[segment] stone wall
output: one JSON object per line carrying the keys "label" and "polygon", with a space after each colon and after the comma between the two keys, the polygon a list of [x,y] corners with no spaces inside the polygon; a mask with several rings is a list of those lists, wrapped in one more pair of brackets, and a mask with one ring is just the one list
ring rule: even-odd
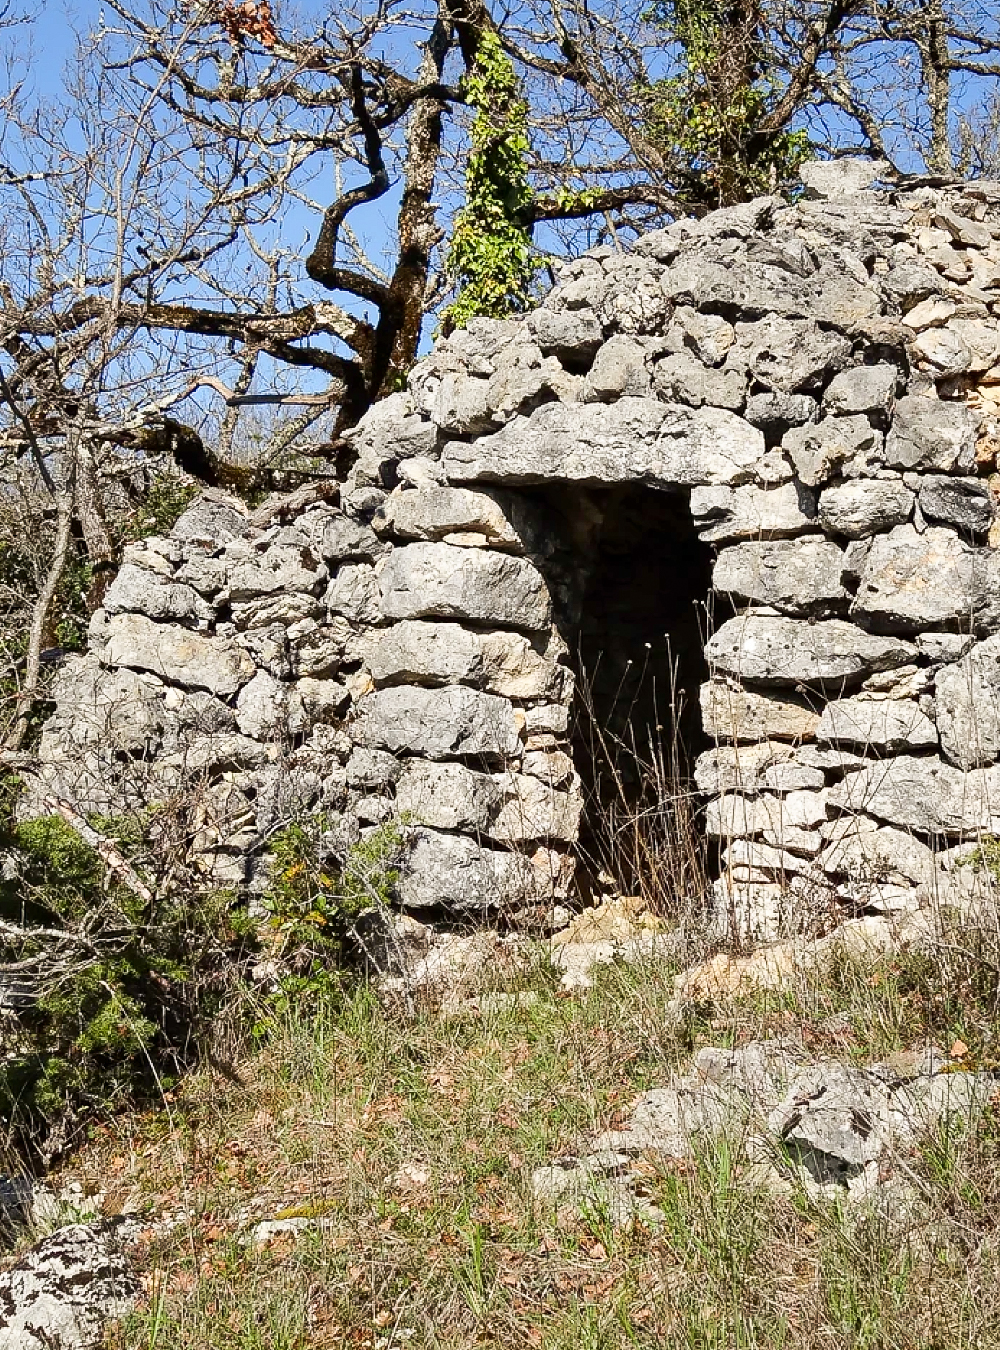
{"label": "stone wall", "polygon": [[225,885],[254,881],[267,837],[298,812],[324,810],[339,849],[389,819],[400,819],[407,846],[398,892],[406,907],[475,915],[569,892],[583,796],[570,740],[576,647],[602,538],[624,494],[670,494],[714,556],[720,622],[703,652],[712,672],[699,691],[706,748],[695,764],[708,836],[720,846],[719,911],[762,936],[815,911],[899,908],[921,903],[940,880],[958,842],[1000,828],[1000,577],[994,482],[1000,361],[1000,184],[889,192],[857,188],[875,169],[808,167],[809,195],[794,207],[770,197],[644,236],[628,253],[601,248],[564,267],[544,304],[520,321],[473,321],[415,366],[407,389],[375,407],[353,434],[357,461],[336,502],[277,503],[256,514],[211,495],[199,499],[167,537],[133,545],[92,626],[90,652],[61,672],[30,811],[50,792],[87,809],[118,811],[196,791],[187,829],[206,873]]}

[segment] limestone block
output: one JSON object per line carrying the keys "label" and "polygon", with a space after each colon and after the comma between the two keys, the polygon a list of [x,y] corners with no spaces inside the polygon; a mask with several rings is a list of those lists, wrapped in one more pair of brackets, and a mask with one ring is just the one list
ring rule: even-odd
{"label": "limestone block", "polygon": [[288,686],[280,682],[261,669],[241,690],[236,703],[236,718],[239,731],[244,735],[260,741],[271,740],[281,741],[288,734]]}
{"label": "limestone block", "polygon": [[323,614],[323,603],[321,599],[310,594],[287,592],[231,605],[231,619],[237,630],[264,629],[279,626],[284,629],[318,617]]}
{"label": "limestone block", "polygon": [[836,544],[818,537],[807,538],[769,542],[748,542],[720,550],[713,569],[713,587],[716,592],[729,595],[739,602],[773,606],[788,613],[824,615],[847,603],[847,593],[842,584],[844,553]]}
{"label": "limestone block", "polygon": [[934,665],[950,664],[958,660],[968,652],[975,642],[974,636],[968,634],[928,632],[917,635],[917,649]]}
{"label": "limestone block", "polygon": [[945,757],[965,770],[993,763],[1000,755],[1000,634],[977,644],[958,662],[939,668],[935,681],[935,711]]}
{"label": "limestone block", "polygon": [[353,635],[353,629],[347,620],[339,615],[326,624],[319,624],[310,619],[302,621],[287,630],[287,636],[292,650],[295,672],[299,675],[318,678],[331,677],[338,672]]}
{"label": "limestone block", "polygon": [[949,328],[960,340],[969,354],[968,371],[980,374],[992,368],[1000,358],[1000,331],[995,320],[969,319],[958,318],[951,321]]}
{"label": "limestone block", "polygon": [[840,334],[823,330],[811,319],[790,319],[772,315],[753,323],[737,323],[736,328],[737,348],[755,379],[770,390],[789,394],[815,390],[851,359],[851,343]]}
{"label": "limestone block", "polygon": [[229,562],[225,556],[214,556],[189,551],[187,556],[178,568],[174,577],[175,582],[186,584],[205,596],[214,596],[227,586]]}
{"label": "limestone block", "polygon": [[852,613],[896,632],[917,632],[930,628],[953,625],[971,626],[983,608],[982,577],[974,552],[950,530],[933,526],[920,535],[911,524],[895,527],[889,534],[876,537],[868,554]]}
{"label": "limestone block", "polygon": [[752,691],[716,678],[703,684],[699,693],[705,734],[723,741],[754,742],[771,738],[793,741],[808,739],[814,735],[820,719],[819,714],[802,701]]}
{"label": "limestone block", "polygon": [[829,791],[833,808],[866,814],[886,823],[927,835],[942,835],[957,838],[1000,832],[1000,771],[995,767],[964,772],[935,756],[898,756],[847,774],[842,782]]}
{"label": "limestone block", "polygon": [[[721,792],[756,792],[765,787],[764,776],[768,769],[778,765],[791,763],[796,751],[789,745],[784,745],[779,741],[762,741],[755,745],[720,745],[712,751],[704,751],[695,761],[695,787],[706,795]],[[794,787],[823,787],[823,775],[819,773],[813,781],[796,783]],[[810,769],[811,774],[816,774],[815,769]]]}
{"label": "limestone block", "polygon": [[807,621],[750,613],[728,620],[707,642],[705,654],[709,665],[722,673],[755,682],[777,685],[847,683],[859,681],[875,671],[895,668],[913,659],[916,648],[898,639],[873,635],[843,620]]}
{"label": "limestone block", "polygon": [[328,577],[327,567],[311,556],[307,550],[281,545],[271,545],[261,553],[235,561],[228,571],[227,590],[231,601],[246,601],[279,593],[296,592],[313,593]]}
{"label": "limestone block", "polygon": [[896,387],[901,374],[895,365],[883,363],[869,366],[857,366],[838,373],[826,389],[823,399],[824,411],[838,415],[865,414],[871,413],[884,416],[891,412],[895,399]]}
{"label": "limestone block", "polygon": [[765,448],[762,434],[736,415],[713,407],[697,410],[664,404],[654,399],[625,397],[613,404],[543,405],[527,419],[517,418],[501,431],[470,444],[453,442],[445,447],[444,467],[454,482],[480,481],[521,485],[544,482],[578,482],[597,486],[641,481],[655,487],[672,488],[712,483],[731,484],[747,481]]}
{"label": "limestone block", "polygon": [[810,871],[813,865],[811,860],[758,839],[736,839],[723,850],[722,861],[735,881],[757,880],[768,881],[777,879],[787,874],[796,874]]}
{"label": "limestone block", "polygon": [[396,783],[396,803],[398,811],[409,821],[436,829],[480,834],[488,831],[500,807],[503,794],[498,782],[490,775],[477,772],[461,764],[432,762],[410,759],[404,765]]}
{"label": "limestone block", "polygon": [[532,547],[539,527],[524,504],[507,495],[455,487],[441,486],[394,493],[387,498],[382,515],[388,531],[403,538],[437,542],[453,532],[471,531],[485,535],[492,545],[523,552]]}
{"label": "limestone block", "polygon": [[931,366],[938,378],[956,376],[970,369],[973,362],[972,354],[958,333],[951,326],[940,328],[928,328],[919,333],[912,343],[911,350],[920,366]]}
{"label": "limestone block", "polygon": [[502,796],[502,804],[488,831],[489,836],[502,843],[522,843],[530,841],[554,841],[572,843],[578,838],[582,801],[579,783],[574,781],[567,790],[560,790],[536,777],[517,773],[497,775],[495,781]]}
{"label": "limestone block", "polygon": [[252,528],[244,504],[215,492],[211,491],[200,494],[176,521],[170,531],[170,538],[177,541],[216,548],[231,540],[245,538],[251,534]]}
{"label": "limestone block", "polygon": [[143,1287],[127,1252],[138,1237],[140,1225],[135,1219],[117,1219],[63,1226],[27,1250],[0,1275],[0,1350],[89,1350],[104,1343],[111,1321],[125,1316],[137,1301]]}
{"label": "limestone block", "polygon": [[710,542],[724,542],[743,539],[774,539],[800,534],[814,527],[815,509],[814,494],[799,483],[794,481],[763,489],[753,485],[734,487],[695,487],[691,494],[691,510],[701,538]]}
{"label": "limestone block", "polygon": [[378,401],[368,410],[355,427],[344,433],[358,457],[350,478],[355,485],[388,486],[390,466],[402,459],[418,456],[433,456],[436,452],[439,432],[436,424],[419,413],[429,413],[438,381],[431,379],[425,408],[417,410],[417,397],[423,390],[420,372],[424,363],[419,363],[411,374],[410,384],[418,392],[400,391]]}
{"label": "limestone block", "polygon": [[43,760],[61,751],[71,756],[88,748],[98,748],[113,756],[117,752],[146,757],[155,752],[170,716],[165,700],[167,692],[154,676],[127,669],[109,670],[102,667],[95,655],[89,653],[69,659],[55,677],[51,693],[57,709],[44,726],[40,753]]}
{"label": "limestone block", "polygon": [[793,829],[812,829],[827,819],[828,791],[811,791],[803,790],[790,792],[784,796],[765,794],[751,796],[735,792],[728,792],[709,802],[706,811],[706,833],[711,838],[726,839],[759,835],[766,829],[780,840],[783,829],[787,826]]}
{"label": "limestone block", "polygon": [[603,341],[602,325],[594,315],[584,310],[559,310],[544,306],[533,311],[527,316],[526,325],[543,355],[554,355],[569,369],[588,365]]}
{"label": "limestone block", "polygon": [[888,467],[928,472],[967,473],[973,469],[975,461],[975,447],[978,417],[965,403],[950,403],[915,395],[907,395],[897,401],[892,426],[886,439],[885,460]]}
{"label": "limestone block", "polygon": [[700,361],[709,366],[715,366],[724,361],[736,339],[735,330],[731,324],[719,315],[703,313],[682,305],[674,312],[673,321],[683,329],[685,345],[689,346]]}
{"label": "limestone block", "polygon": [[746,395],[746,371],[738,368],[716,368],[705,365],[685,351],[669,355],[655,363],[652,374],[654,390],[662,399],[688,405],[697,408],[707,405],[739,412],[743,407]]}
{"label": "limestone block", "polygon": [[906,314],[919,304],[939,294],[946,289],[939,275],[931,267],[919,263],[905,262],[892,267],[879,280],[882,289],[890,299],[895,301]]}
{"label": "limestone block", "polygon": [[915,701],[908,699],[877,699],[862,695],[831,701],[825,708],[816,734],[818,741],[836,745],[855,746],[885,754],[916,751],[937,746],[938,736],[936,726],[921,710]]}
{"label": "limestone block", "polygon": [[623,396],[645,396],[650,392],[651,378],[646,365],[647,350],[639,340],[623,335],[613,335],[601,346],[586,377],[581,396],[583,401],[612,402]]}
{"label": "limestone block", "polygon": [[170,682],[189,688],[203,688],[224,697],[231,696],[255,674],[255,666],[247,654],[233,642],[224,638],[200,636],[176,625],[156,623],[142,615],[120,614],[111,617],[107,627],[104,654],[107,663],[151,672]]}
{"label": "limestone block", "polygon": [[843,159],[829,160],[811,160],[801,166],[799,174],[806,187],[807,197],[824,200],[834,199],[862,194],[889,166],[885,161],[848,157]]}
{"label": "limestone block", "polygon": [[403,683],[426,684],[478,683],[482,674],[481,636],[453,623],[438,623],[415,620],[407,620],[369,634],[362,644],[363,657],[377,686]]}
{"label": "limestone block", "polygon": [[496,357],[497,367],[489,383],[488,397],[494,424],[503,424],[518,414],[528,414],[536,407],[555,398],[569,402],[576,401],[579,394],[580,377],[567,372],[555,356],[543,357],[538,347],[531,343],[512,342]]}
{"label": "limestone block", "polygon": [[110,614],[126,612],[140,613],[157,620],[206,621],[213,616],[213,609],[191,586],[166,580],[146,568],[125,562],[120,568],[103,601],[104,608]]}
{"label": "limestone block", "polygon": [[942,206],[938,206],[935,211],[934,224],[940,228],[946,230],[954,241],[964,246],[982,249],[989,249],[994,239],[988,225],[958,214]]}
{"label": "limestone block", "polygon": [[537,876],[529,860],[521,855],[484,847],[468,836],[442,833],[422,827],[414,830],[397,886],[398,898],[407,909],[433,908],[456,914],[485,915],[498,909],[517,906],[535,899],[538,886]]}
{"label": "limestone block", "polygon": [[643,334],[659,334],[665,330],[673,309],[662,269],[634,255],[621,255],[609,257],[605,265],[604,285],[596,308],[597,316],[606,333]]}
{"label": "limestone block", "polygon": [[751,424],[760,428],[775,438],[780,438],[789,428],[815,422],[819,414],[817,401],[811,395],[771,392],[754,395],[748,399],[744,415]]}
{"label": "limestone block", "polygon": [[853,539],[863,538],[886,531],[909,520],[912,515],[915,495],[901,480],[875,480],[858,478],[845,483],[824,488],[819,497],[818,508],[819,522],[826,531]]}
{"label": "limestone block", "polygon": [[326,514],[316,545],[320,557],[328,563],[340,563],[350,560],[361,560],[370,561],[378,557],[383,550],[383,546],[369,526],[343,513]]}
{"label": "limestone block", "polygon": [[382,618],[382,598],[378,578],[374,568],[367,563],[341,565],[330,583],[324,598],[329,614],[342,616],[353,624],[378,624]]}
{"label": "limestone block", "polygon": [[358,702],[353,731],[356,742],[363,746],[438,760],[482,755],[506,760],[517,755],[520,743],[512,706],[506,699],[458,685],[434,690],[411,685],[377,690]]}
{"label": "limestone block", "polygon": [[416,543],[393,550],[381,578],[382,608],[390,620],[432,617],[456,619],[534,630],[547,628],[550,621],[550,601],[545,581],[534,565],[525,559],[496,552],[457,548],[443,543]]}
{"label": "limestone block", "polygon": [[490,404],[490,382],[486,379],[475,378],[465,373],[445,373],[439,383],[430,410],[431,419],[443,432],[454,435],[478,435],[492,428],[494,424]]}
{"label": "limestone block", "polygon": [[481,634],[482,670],[483,685],[487,690],[517,700],[540,700],[567,703],[572,694],[574,678],[571,670],[537,649],[530,639],[521,634],[500,632]]}
{"label": "limestone block", "polygon": [[928,475],[922,479],[918,498],[921,511],[927,520],[949,526],[964,536],[973,537],[986,536],[994,520],[994,507],[989,487],[984,480],[971,477],[936,476]]}
{"label": "limestone block", "polygon": [[292,696],[292,712],[299,711],[300,730],[310,729],[316,724],[337,724],[350,706],[351,699],[350,689],[344,684],[330,679],[317,679],[302,676],[295,684]]}
{"label": "limestone block", "polygon": [[818,855],[817,864],[829,874],[865,883],[875,882],[929,884],[933,882],[935,871],[934,852],[910,832],[887,826],[880,827],[867,817],[848,817],[832,823],[842,826]]}
{"label": "limestone block", "polygon": [[835,475],[849,469],[863,471],[877,466],[882,459],[883,441],[882,434],[872,428],[866,416],[827,417],[817,423],[791,429],[782,437],[782,448],[792,462],[801,481],[808,486],[819,486]]}
{"label": "limestone block", "polygon": [[402,764],[395,756],[385,751],[358,746],[352,751],[346,766],[346,785],[353,789],[384,789],[395,782],[402,771]]}

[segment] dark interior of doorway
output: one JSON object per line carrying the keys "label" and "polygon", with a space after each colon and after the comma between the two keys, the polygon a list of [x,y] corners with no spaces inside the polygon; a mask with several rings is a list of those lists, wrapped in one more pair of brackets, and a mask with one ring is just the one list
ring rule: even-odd
{"label": "dark interior of doorway", "polygon": [[707,746],[700,722],[699,687],[708,676],[703,651],[711,616],[706,608],[711,592],[712,550],[696,535],[686,495],[630,486],[602,494],[588,550],[587,572],[573,654],[577,677],[573,755],[583,782],[586,803],[580,841],[580,888],[587,897],[614,889],[624,896],[639,896],[660,912],[705,891],[706,857],[691,774],[696,755]]}

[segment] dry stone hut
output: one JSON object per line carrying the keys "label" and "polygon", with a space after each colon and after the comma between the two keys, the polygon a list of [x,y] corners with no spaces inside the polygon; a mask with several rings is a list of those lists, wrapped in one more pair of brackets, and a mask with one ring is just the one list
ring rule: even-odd
{"label": "dry stone hut", "polygon": [[89,653],[66,666],[42,743],[39,789],[91,810],[119,812],[199,786],[190,835],[207,874],[221,884],[254,884],[267,837],[299,811],[325,811],[341,847],[395,817],[405,839],[398,899],[413,911],[474,916],[572,892],[581,816],[593,744],[574,734],[577,673],[588,670],[596,719],[624,735],[623,707],[646,728],[669,721],[639,687],[665,689],[671,660],[693,715],[679,724],[692,756],[704,831],[718,846],[717,905],[747,931],[765,936],[823,906],[890,911],[923,903],[963,841],[1000,830],[1000,542],[994,519],[1000,359],[1000,183],[879,191],[876,165],[807,168],[808,194],[795,206],[770,197],[643,236],[629,252],[600,248],[565,266],[545,303],[520,321],[477,321],[438,345],[413,371],[407,389],[375,407],[353,434],[357,462],[335,501],[250,514],[236,503],[204,495],[169,534],[133,545],[92,626]]}

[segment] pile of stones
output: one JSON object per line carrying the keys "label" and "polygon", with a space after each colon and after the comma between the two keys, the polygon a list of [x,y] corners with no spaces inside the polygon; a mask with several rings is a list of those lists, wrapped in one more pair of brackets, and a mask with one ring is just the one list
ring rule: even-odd
{"label": "pile of stones", "polygon": [[356,463],[335,501],[277,503],[253,516],[236,502],[202,496],[168,535],[132,545],[91,629],[89,652],[62,671],[27,812],[56,798],[111,815],[188,793],[190,843],[208,878],[221,885],[258,885],[267,840],[298,812],[323,812],[342,849],[394,821],[404,845],[397,895],[407,909],[475,916],[570,894],[583,799],[570,734],[575,679],[570,663],[606,506],[618,489],[675,494],[715,553],[713,584],[724,619],[707,642],[700,702],[708,748],[695,765],[708,834],[721,850],[718,909],[744,931],[766,937],[814,912],[886,912],[924,904],[974,837],[1000,831],[1000,542],[995,516],[1000,357],[1000,183],[879,189],[877,164],[807,166],[807,195],[795,205],[769,197],[645,235],[628,251],[599,248],[564,266],[544,304],[518,321],[477,320],[434,347],[399,392],[375,407],[352,434]]}

